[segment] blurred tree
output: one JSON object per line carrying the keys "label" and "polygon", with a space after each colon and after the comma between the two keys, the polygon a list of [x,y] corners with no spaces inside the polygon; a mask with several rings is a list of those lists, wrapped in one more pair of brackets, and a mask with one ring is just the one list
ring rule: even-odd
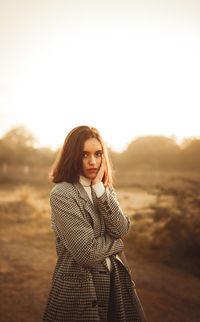
{"label": "blurred tree", "polygon": [[162,169],[175,168],[179,166],[180,149],[176,142],[174,138],[169,138],[162,136],[147,136],[143,137],[139,137],[130,143],[126,149],[123,154],[121,166],[131,168],[147,168]]}
{"label": "blurred tree", "polygon": [[196,169],[200,169],[200,139],[196,138],[186,138],[183,142],[181,146],[182,147],[181,154],[181,160],[182,160],[181,164],[182,168],[185,168],[190,169],[188,168]]}
{"label": "blurred tree", "polygon": [[33,147],[36,140],[32,133],[27,130],[24,126],[21,126],[13,128],[4,135],[3,140],[10,145],[12,145],[20,147]]}
{"label": "blurred tree", "polygon": [[37,149],[33,147],[36,141],[34,135],[30,132],[23,126],[19,126],[12,129],[6,133],[0,141],[0,163],[2,164],[6,163],[7,164],[33,166],[33,165],[48,166],[53,162],[56,153],[51,150],[47,148],[41,148]]}
{"label": "blurred tree", "polygon": [[43,147],[44,148],[38,148],[35,152],[36,155],[35,158],[36,159],[38,164],[42,166],[48,166],[53,164],[54,160],[55,160],[59,150],[53,151],[51,149]]}
{"label": "blurred tree", "polygon": [[111,159],[111,162],[115,170],[115,168],[120,168],[120,167],[122,164],[123,153],[122,152],[118,152],[111,150],[113,149],[108,149],[109,154]]}
{"label": "blurred tree", "polygon": [[22,126],[18,126],[20,127],[15,127],[6,133],[3,137],[1,141],[1,145],[0,160],[1,163],[6,161],[9,164],[32,164],[31,160],[34,156],[33,150],[34,151],[33,145],[35,141],[35,139],[33,135],[26,128]]}

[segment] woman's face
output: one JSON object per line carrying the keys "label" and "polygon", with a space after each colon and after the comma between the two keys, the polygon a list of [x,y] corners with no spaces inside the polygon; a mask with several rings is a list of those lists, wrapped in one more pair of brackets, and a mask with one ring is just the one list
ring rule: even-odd
{"label": "woman's face", "polygon": [[95,138],[88,138],[84,143],[82,154],[82,175],[92,180],[95,178],[101,165],[102,157],[103,150],[102,149],[101,143]]}

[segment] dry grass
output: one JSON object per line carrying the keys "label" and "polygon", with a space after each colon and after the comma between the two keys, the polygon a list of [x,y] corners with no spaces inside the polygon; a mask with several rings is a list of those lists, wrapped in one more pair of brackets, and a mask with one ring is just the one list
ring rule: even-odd
{"label": "dry grass", "polygon": [[[0,320],[4,322],[18,321],[23,322],[36,322],[41,321],[44,308],[50,287],[52,273],[54,269],[56,258],[54,235],[50,228],[49,199],[49,192],[52,186],[26,185],[12,185],[0,185],[0,224],[1,262],[0,275],[1,291]],[[170,195],[158,194],[154,191],[150,192],[141,188],[126,187],[117,190],[121,206],[134,222],[135,229],[125,238],[126,252],[131,265],[140,297],[150,321],[154,322],[159,321],[198,321],[199,314],[200,282],[198,278],[186,272],[179,268],[167,266],[161,262],[150,260],[152,249],[148,246],[150,242],[156,227],[164,225],[160,219],[156,221],[153,215],[155,211],[151,205],[156,205],[163,208],[174,204],[174,197]]]}
{"label": "dry grass", "polygon": [[0,205],[1,221],[0,225],[1,233],[1,266],[0,270],[1,284],[1,321],[41,321],[41,316],[44,304],[50,285],[51,272],[55,263],[54,237],[49,228],[50,222],[49,218],[48,191],[36,190],[32,187],[26,186],[14,186],[1,189],[1,201]]}
{"label": "dry grass", "polygon": [[192,185],[189,189],[183,180],[181,188],[169,187],[167,189],[161,188],[157,189],[157,193],[155,195],[155,189],[152,190],[152,193],[144,191],[129,188],[129,192],[122,189],[118,192],[120,203],[123,207],[124,211],[129,215],[132,221],[131,231],[127,237],[127,242],[135,244],[135,249],[147,257],[153,259],[173,265],[180,266],[195,275],[200,276],[200,190],[200,186],[192,181]]}

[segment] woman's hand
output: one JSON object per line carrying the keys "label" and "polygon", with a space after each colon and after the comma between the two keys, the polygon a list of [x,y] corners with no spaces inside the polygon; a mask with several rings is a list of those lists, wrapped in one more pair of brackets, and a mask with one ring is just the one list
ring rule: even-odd
{"label": "woman's hand", "polygon": [[101,165],[98,172],[96,176],[92,181],[92,185],[94,185],[101,182],[103,178],[105,171],[105,158],[103,154],[102,156],[102,160]]}

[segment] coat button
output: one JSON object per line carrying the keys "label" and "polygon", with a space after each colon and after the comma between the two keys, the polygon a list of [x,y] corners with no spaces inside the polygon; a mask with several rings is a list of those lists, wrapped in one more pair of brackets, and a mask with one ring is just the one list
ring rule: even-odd
{"label": "coat button", "polygon": [[96,307],[97,306],[97,302],[98,301],[94,300],[92,302],[92,307]]}

